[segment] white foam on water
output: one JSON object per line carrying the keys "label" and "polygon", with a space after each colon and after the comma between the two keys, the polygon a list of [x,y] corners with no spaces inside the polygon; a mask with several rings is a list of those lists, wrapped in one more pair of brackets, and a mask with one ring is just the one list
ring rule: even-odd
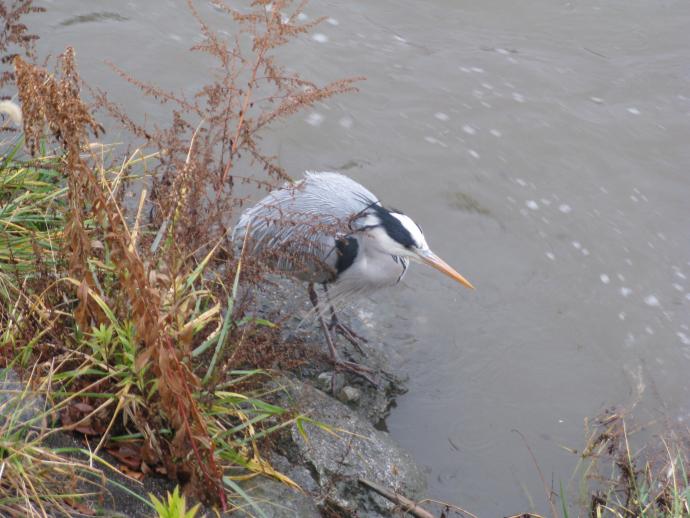
{"label": "white foam on water", "polygon": [[323,122],[325,118],[323,115],[317,112],[313,112],[309,114],[305,120],[307,123],[313,126],[320,126]]}
{"label": "white foam on water", "polygon": [[341,117],[343,118],[339,119],[339,124],[344,128],[349,129],[353,126],[354,122],[352,118],[348,117]]}
{"label": "white foam on water", "polygon": [[527,200],[526,203],[525,203],[528,208],[532,210],[538,210],[539,208],[539,206],[537,202],[533,200]]}
{"label": "white foam on water", "polygon": [[579,250],[582,246],[580,242],[576,241],[572,241],[572,243],[571,243],[573,247]]}
{"label": "white foam on water", "polygon": [[515,181],[516,183],[522,187],[526,187],[527,186],[527,182],[520,178],[516,178]]}
{"label": "white foam on water", "polygon": [[547,258],[553,261],[554,259],[555,261],[555,256],[554,254],[550,252],[546,252],[545,254]]}
{"label": "white foam on water", "polygon": [[340,23],[337,19],[330,17],[326,19],[326,21],[327,23],[333,26],[338,26]]}
{"label": "white foam on water", "polygon": [[685,290],[683,286],[677,283],[673,283],[672,285],[675,290],[680,292],[684,292]]}
{"label": "white foam on water", "polygon": [[434,115],[435,118],[442,121],[446,121],[449,120],[449,116],[446,113],[442,112],[436,112]]}
{"label": "white foam on water", "polygon": [[594,97],[590,97],[590,100],[595,103],[599,104],[603,104],[604,102],[604,100],[602,98],[593,96]]}
{"label": "white foam on water", "polygon": [[635,107],[630,107],[626,110],[630,113],[636,115],[640,115],[640,113],[641,113],[639,109]]}
{"label": "white foam on water", "polygon": [[571,206],[567,204],[562,204],[558,206],[559,210],[559,211],[565,214],[567,214],[571,212],[572,210]]}
{"label": "white foam on water", "polygon": [[480,158],[480,155],[475,150],[471,149],[468,152],[473,158],[478,159]]}
{"label": "white foam on water", "polygon": [[477,67],[471,67],[471,71],[477,73],[485,73],[485,71],[483,68]]}
{"label": "white foam on water", "polygon": [[653,294],[646,296],[643,302],[647,305],[651,307],[659,307],[660,303],[657,297]]}
{"label": "white foam on water", "polygon": [[632,292],[632,291],[630,288],[626,287],[621,287],[620,290],[621,295],[624,297],[628,297]]}
{"label": "white foam on water", "polygon": [[512,97],[516,102],[523,103],[525,102],[525,99],[523,95],[519,93],[515,92],[513,92],[512,95]]}
{"label": "white foam on water", "polygon": [[462,130],[466,133],[472,135],[476,134],[476,129],[471,126],[467,124],[465,124],[464,126],[463,124]]}
{"label": "white foam on water", "polygon": [[314,33],[311,38],[314,41],[320,43],[324,43],[328,42],[328,38],[325,34],[321,33]]}
{"label": "white foam on water", "polygon": [[490,134],[496,137],[501,137],[502,135],[502,134],[499,130],[495,129],[492,129],[488,132],[490,132]]}
{"label": "white foam on water", "polygon": [[685,345],[690,345],[690,337],[686,334],[682,332],[677,332],[676,334],[680,339],[682,344]]}
{"label": "white foam on water", "polygon": [[624,321],[626,318],[626,314],[625,312],[621,312],[618,314],[618,318],[622,321]]}
{"label": "white foam on water", "polygon": [[606,274],[600,274],[600,279],[603,284],[608,284],[610,283],[610,279],[608,275]]}
{"label": "white foam on water", "polygon": [[588,256],[590,255],[590,251],[586,248],[583,248],[581,251],[584,256]]}

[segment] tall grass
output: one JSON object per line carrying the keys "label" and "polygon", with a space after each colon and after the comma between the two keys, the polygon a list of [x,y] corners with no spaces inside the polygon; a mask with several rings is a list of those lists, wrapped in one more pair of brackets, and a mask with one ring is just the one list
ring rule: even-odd
{"label": "tall grass", "polygon": [[[98,93],[100,102],[154,149],[125,154],[99,142],[104,131],[82,97],[74,52],[69,48],[57,60],[54,71],[41,67],[18,55],[10,60],[14,69],[6,76],[20,93],[24,132],[0,145],[0,362],[22,374],[24,387],[42,387],[47,406],[39,415],[50,418],[35,441],[11,428],[0,429],[0,443],[8,446],[0,470],[14,470],[10,485],[0,476],[0,499],[12,513],[45,516],[55,512],[66,514],[89,504],[80,483],[96,480],[102,460],[84,467],[72,452],[46,449],[42,440],[59,430],[89,438],[91,462],[108,451],[130,476],[165,475],[186,486],[186,492],[224,509],[255,504],[241,488],[242,479],[267,475],[296,488],[296,484],[271,466],[262,455],[262,441],[270,434],[295,424],[301,431],[307,419],[267,402],[271,394],[263,388],[270,374],[242,361],[241,348],[251,346],[251,336],[271,327],[270,323],[244,318],[238,299],[238,284],[252,275],[225,245],[227,233],[221,217],[240,201],[232,199],[236,170],[244,152],[273,180],[286,177],[258,145],[259,132],[273,121],[332,95],[352,89],[350,79],[320,87],[282,70],[272,56],[273,50],[313,27],[296,23],[303,4],[293,7],[287,2],[253,2],[251,15],[218,4],[232,17],[240,33],[254,40],[250,56],[237,40],[224,41],[207,26],[189,2],[191,15],[198,20],[207,42],[194,49],[218,57],[220,71],[191,104],[171,94],[166,98],[178,103],[173,129],[153,135],[130,121],[124,112]],[[134,208],[124,203],[125,192],[141,193]],[[74,480],[73,491],[56,490],[57,481]],[[159,95],[162,91],[128,78],[148,93]],[[249,73],[249,89],[236,83],[245,80],[238,67]],[[63,466],[52,473],[45,467],[50,465]],[[274,92],[264,96],[268,84]]]}

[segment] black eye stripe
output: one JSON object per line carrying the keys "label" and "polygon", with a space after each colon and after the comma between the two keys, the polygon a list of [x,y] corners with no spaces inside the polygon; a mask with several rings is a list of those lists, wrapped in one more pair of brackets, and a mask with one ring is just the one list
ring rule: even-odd
{"label": "black eye stripe", "polygon": [[381,225],[390,238],[407,248],[418,247],[410,232],[404,227],[400,220],[392,215],[390,211],[379,205],[375,205],[371,207],[379,218],[381,222]]}

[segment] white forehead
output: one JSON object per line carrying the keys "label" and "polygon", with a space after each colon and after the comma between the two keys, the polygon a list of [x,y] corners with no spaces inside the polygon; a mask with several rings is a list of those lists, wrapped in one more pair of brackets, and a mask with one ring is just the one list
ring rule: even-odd
{"label": "white forehead", "polygon": [[391,213],[391,216],[395,217],[401,224],[410,234],[415,242],[418,248],[424,249],[428,249],[428,246],[420,228],[411,218],[403,214],[397,213]]}

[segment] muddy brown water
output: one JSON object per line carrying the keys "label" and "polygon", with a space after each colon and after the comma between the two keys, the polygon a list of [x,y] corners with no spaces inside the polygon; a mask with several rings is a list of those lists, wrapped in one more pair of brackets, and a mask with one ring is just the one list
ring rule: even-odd
{"label": "muddy brown water", "polygon": [[[473,293],[432,271],[415,265],[401,287],[376,296],[378,315],[359,315],[375,323],[400,368],[410,374],[409,392],[400,399],[387,424],[392,434],[428,471],[431,497],[448,500],[482,516],[497,516],[531,509],[547,511],[540,481],[516,429],[525,435],[548,481],[568,483],[576,459],[560,447],[582,447],[584,419],[610,404],[627,401],[642,381],[647,388],[646,410],[680,421],[688,417],[690,380],[690,72],[690,4],[683,1],[610,0],[499,2],[379,0],[346,2],[314,1],[305,11],[309,18],[324,15],[331,18],[284,53],[284,62],[318,82],[359,74],[367,77],[358,94],[338,97],[275,128],[267,141],[293,176],[306,169],[339,169],[368,185],[384,202],[404,210],[421,225],[432,248],[478,286]],[[42,53],[56,54],[68,44],[75,45],[84,79],[108,90],[133,113],[164,119],[166,110],[141,97],[104,65],[107,59],[142,79],[152,79],[166,87],[193,92],[208,72],[203,58],[186,52],[201,37],[182,0],[42,0],[49,12],[34,19]],[[225,22],[210,3],[199,1],[200,12],[218,26]]]}

